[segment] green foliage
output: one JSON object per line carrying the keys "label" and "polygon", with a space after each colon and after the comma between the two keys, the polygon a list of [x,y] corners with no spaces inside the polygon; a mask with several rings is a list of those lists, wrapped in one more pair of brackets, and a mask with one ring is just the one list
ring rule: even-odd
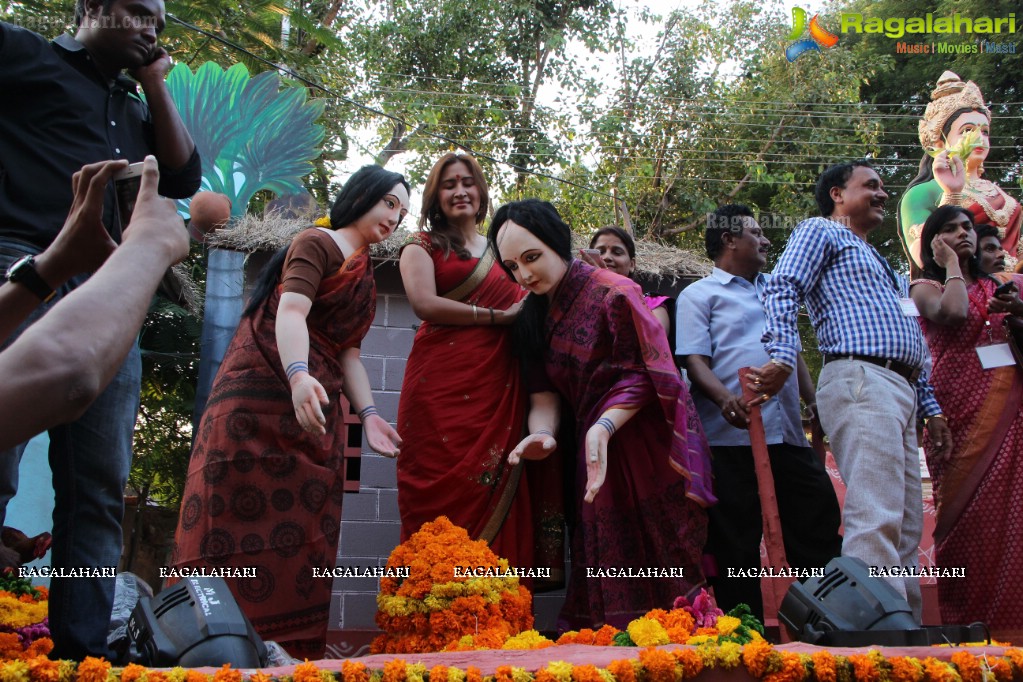
{"label": "green foliage", "polygon": [[239,216],[246,212],[250,200],[257,191],[265,189],[281,194],[303,191],[302,178],[312,170],[311,160],[318,157],[324,129],[314,123],[323,113],[323,100],[308,101],[306,90],[296,87],[282,88],[277,73],[268,71],[250,78],[245,65],[237,64],[226,70],[208,61],[194,73],[185,65],[179,64],[169,74],[167,85],[187,128],[191,131],[203,163],[203,188],[228,195],[233,202],[232,215]]}

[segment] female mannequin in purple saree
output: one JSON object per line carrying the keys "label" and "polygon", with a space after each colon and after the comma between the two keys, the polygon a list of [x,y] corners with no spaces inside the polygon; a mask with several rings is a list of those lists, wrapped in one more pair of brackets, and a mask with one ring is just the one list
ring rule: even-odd
{"label": "female mannequin in purple saree", "polygon": [[537,408],[536,395],[558,394],[563,410],[574,418],[578,449],[573,463],[576,497],[572,528],[572,564],[566,601],[559,620],[561,629],[596,627],[606,623],[622,628],[652,608],[669,608],[679,595],[691,596],[705,583],[700,563],[706,532],[705,507],[714,502],[710,487],[709,450],[690,398],[674,367],[664,332],[648,309],[637,285],[627,278],[571,259],[569,230],[549,203],[527,200],[506,205],[496,213],[489,236],[504,267],[531,292],[513,331],[533,379],[534,408],[529,419],[530,433],[513,453],[525,458],[546,456],[558,418]]}

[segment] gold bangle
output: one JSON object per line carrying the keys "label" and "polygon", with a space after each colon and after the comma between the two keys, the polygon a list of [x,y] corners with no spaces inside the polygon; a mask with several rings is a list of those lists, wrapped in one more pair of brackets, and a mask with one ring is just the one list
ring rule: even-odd
{"label": "gold bangle", "polygon": [[940,200],[939,205],[951,205],[962,206],[963,194],[954,192],[953,193],[943,192]]}
{"label": "gold bangle", "polygon": [[946,287],[948,283],[953,280],[959,280],[966,284],[966,281],[964,277],[960,275],[951,275],[946,277],[945,283]]}
{"label": "gold bangle", "polygon": [[941,413],[927,417],[924,417],[923,420],[924,425],[927,426],[931,420],[939,418],[948,421],[945,415]]}

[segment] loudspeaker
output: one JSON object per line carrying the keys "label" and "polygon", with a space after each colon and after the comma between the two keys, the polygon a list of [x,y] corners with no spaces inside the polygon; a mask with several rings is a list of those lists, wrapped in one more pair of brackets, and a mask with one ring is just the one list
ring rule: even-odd
{"label": "loudspeaker", "polygon": [[154,597],[142,599],[136,604],[128,624],[128,633],[138,652],[138,663],[155,667],[181,666],[185,667],[220,666],[229,662],[233,668],[258,668],[265,665],[267,657],[266,647],[236,602],[225,581],[219,577],[188,577]]}
{"label": "loudspeaker", "polygon": [[920,627],[913,616],[911,606],[887,581],[871,576],[866,563],[854,557],[838,557],[827,563],[823,577],[812,578],[801,584],[797,582],[791,585],[779,609],[778,616],[794,639],[823,646],[841,646],[860,647],[872,645],[897,646],[929,646],[934,644],[991,641],[985,624]]}

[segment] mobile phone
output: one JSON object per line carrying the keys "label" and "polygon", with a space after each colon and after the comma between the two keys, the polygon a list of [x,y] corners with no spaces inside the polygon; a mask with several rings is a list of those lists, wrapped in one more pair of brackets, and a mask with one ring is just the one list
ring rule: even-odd
{"label": "mobile phone", "polygon": [[144,164],[142,161],[130,165],[113,176],[119,221],[122,232],[129,224],[135,205],[141,182]]}
{"label": "mobile phone", "polygon": [[1010,294],[1015,292],[1016,288],[1015,283],[1010,281],[1003,284],[997,287],[994,292],[994,296],[997,297],[1006,294]]}
{"label": "mobile phone", "polygon": [[581,253],[589,256],[594,259],[599,260],[601,259],[601,255],[599,249],[592,249],[587,248],[583,249],[579,249]]}

